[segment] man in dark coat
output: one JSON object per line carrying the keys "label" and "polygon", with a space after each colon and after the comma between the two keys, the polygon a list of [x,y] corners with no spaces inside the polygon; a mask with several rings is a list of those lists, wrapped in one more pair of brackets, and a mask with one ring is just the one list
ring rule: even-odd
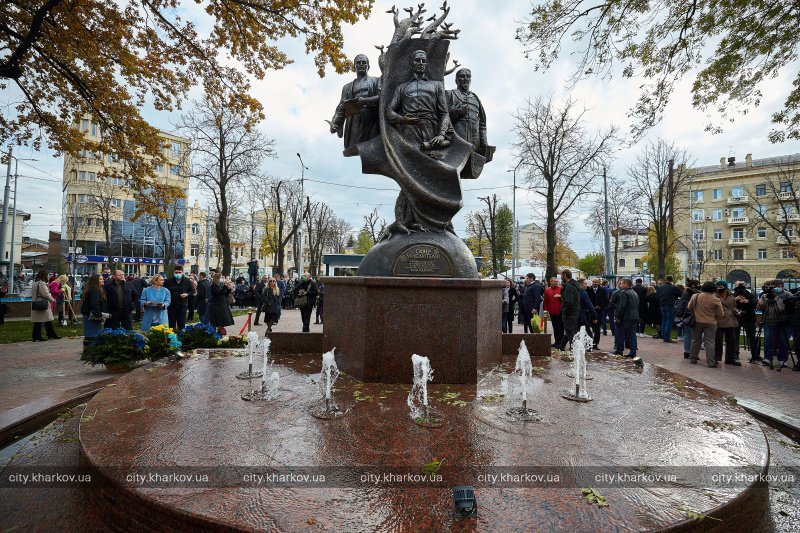
{"label": "man in dark coat", "polygon": [[[590,297],[588,283],[584,278],[577,281],[580,288],[580,294],[581,302],[580,306],[579,327],[584,325],[588,334],[593,335],[599,331],[598,324],[598,315],[595,306]],[[593,344],[593,350],[598,348],[596,341]]]}
{"label": "man in dark coat", "polygon": [[638,330],[636,336],[644,336],[647,319],[647,302],[646,297],[647,289],[643,284],[641,278],[637,278],[632,289],[637,295],[639,306],[638,313],[639,317]]}
{"label": "man in dark coat", "polygon": [[587,287],[587,294],[591,302],[597,316],[597,322],[592,324],[593,338],[593,344],[594,350],[598,348],[601,332],[601,323],[607,309],[609,296],[607,290],[601,286],[599,278],[594,277],[591,281],[591,286]]}
{"label": "man in dark coat", "polygon": [[196,300],[198,316],[201,323],[208,323],[207,312],[208,300],[211,297],[210,288],[211,283],[205,272],[200,272],[196,292]]}
{"label": "man in dark coat", "polygon": [[261,316],[263,305],[263,292],[267,284],[269,277],[264,275],[259,282],[254,285],[253,290],[254,303],[254,307],[256,310],[255,318],[253,324],[254,325],[260,325],[259,321]]}
{"label": "man in dark coat", "polygon": [[177,333],[185,327],[188,308],[188,298],[192,291],[192,285],[188,277],[184,277],[182,265],[175,265],[173,276],[169,278],[164,282],[163,286],[169,290],[171,299],[168,309],[168,313],[169,327]]}
{"label": "man in dark coat", "polygon": [[637,350],[637,340],[635,332],[639,319],[639,302],[637,293],[631,287],[631,282],[627,278],[620,281],[620,289],[615,295],[616,306],[615,311],[616,335],[615,342],[615,355],[623,355],[624,346],[627,342],[630,348],[630,352],[627,357],[635,357]]}
{"label": "man in dark coat", "polygon": [[523,327],[524,333],[533,333],[531,322],[533,315],[538,313],[542,300],[542,287],[535,281],[537,277],[532,273],[528,273],[525,278],[525,291],[522,298]]}
{"label": "man in dark coat", "polygon": [[318,289],[316,284],[307,272],[301,276],[299,285],[297,287],[297,297],[305,295],[307,298],[306,305],[300,308],[303,327],[301,332],[310,332],[310,318],[318,293]]}
{"label": "man in dark coat", "polygon": [[682,292],[677,286],[673,284],[673,277],[668,275],[665,279],[665,282],[657,288],[657,294],[661,317],[661,336],[664,342],[671,343],[675,342],[671,337],[672,330],[674,326],[675,318],[675,312],[674,308],[676,301],[681,297]]}
{"label": "man in dark coat", "polygon": [[146,279],[140,276],[133,279],[131,283],[133,287],[136,294],[134,317],[134,321],[140,322],[142,315],[142,309],[139,304],[139,300],[143,291],[148,285],[148,283]]}
{"label": "man in dark coat", "polygon": [[252,286],[256,285],[258,281],[258,277],[259,265],[257,259],[252,259],[247,263],[248,269],[249,284]]}
{"label": "man in dark coat", "polygon": [[133,285],[125,280],[125,273],[121,270],[116,270],[110,282],[104,286],[107,298],[107,308],[110,315],[106,322],[106,327],[111,329],[122,328],[129,330],[133,329],[132,325],[131,314],[136,299],[135,292]]}
{"label": "man in dark coat", "polygon": [[568,342],[571,344],[575,335],[578,333],[580,316],[580,288],[576,281],[572,279],[572,273],[568,268],[561,272],[561,277],[563,285],[561,302],[562,302],[561,308],[562,318],[564,325],[564,336],[558,348],[564,350]]}

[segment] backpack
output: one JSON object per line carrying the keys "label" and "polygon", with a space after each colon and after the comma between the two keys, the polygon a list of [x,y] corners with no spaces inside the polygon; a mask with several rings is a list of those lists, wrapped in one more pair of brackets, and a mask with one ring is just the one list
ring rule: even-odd
{"label": "backpack", "polygon": [[676,317],[681,318],[685,313],[688,301],[682,298],[684,297],[680,297],[674,304],[674,309]]}

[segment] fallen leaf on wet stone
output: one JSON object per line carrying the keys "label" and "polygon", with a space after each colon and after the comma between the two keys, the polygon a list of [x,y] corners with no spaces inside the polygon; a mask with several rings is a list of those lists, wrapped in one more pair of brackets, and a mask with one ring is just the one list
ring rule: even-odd
{"label": "fallen leaf on wet stone", "polygon": [[141,408],[140,408],[133,410],[127,412],[128,414],[140,412],[145,410],[147,408],[143,407]]}

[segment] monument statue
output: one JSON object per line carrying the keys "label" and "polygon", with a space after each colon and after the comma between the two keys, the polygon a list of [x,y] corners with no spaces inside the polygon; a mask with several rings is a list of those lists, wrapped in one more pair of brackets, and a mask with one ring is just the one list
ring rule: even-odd
{"label": "monument statue", "polygon": [[368,76],[369,60],[366,55],[360,54],[354,58],[354,67],[357,78],[343,87],[341,99],[330,122],[330,133],[337,133],[339,137],[344,137],[344,144],[345,152],[356,144],[367,141],[379,135],[378,108],[380,93],[380,78]]}
{"label": "monument statue", "polygon": [[[440,16],[429,17],[429,25],[423,27],[424,4],[406,10],[408,17],[401,20],[397,9],[393,8],[395,30],[388,47],[380,46],[381,54],[379,61],[382,73],[378,95],[378,135],[368,140],[353,140],[353,145],[346,144],[345,156],[360,156],[363,173],[384,175],[395,180],[401,188],[395,206],[395,221],[386,227],[379,243],[366,255],[359,268],[360,276],[417,276],[479,278],[473,254],[454,232],[451,220],[463,207],[460,179],[476,179],[494,149],[486,144],[485,117],[482,105],[466,83],[463,100],[452,96],[453,106],[449,105],[447,92],[444,85],[451,39],[457,39],[460,32],[444,21],[450,10],[445,1]],[[342,99],[346,106],[351,94],[343,92]],[[473,136],[471,122],[477,120],[477,133]],[[468,109],[462,116],[460,108],[464,106]],[[453,111],[458,121],[452,123]]]}
{"label": "monument statue", "polygon": [[[463,68],[456,72],[456,89],[446,91],[451,123],[455,132],[465,140],[472,144],[475,152],[483,156],[486,162],[492,161],[494,146],[488,146],[486,128],[486,116],[482,103],[476,94],[470,91],[471,79],[471,69]],[[476,163],[476,158],[472,158],[472,164]],[[475,172],[480,175],[480,168]]]}

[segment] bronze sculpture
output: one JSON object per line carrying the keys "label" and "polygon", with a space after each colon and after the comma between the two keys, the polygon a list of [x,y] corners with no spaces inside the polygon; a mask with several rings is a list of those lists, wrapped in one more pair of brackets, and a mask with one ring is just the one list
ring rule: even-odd
{"label": "bronze sculpture", "polygon": [[380,79],[368,76],[369,60],[366,55],[360,54],[354,58],[354,67],[357,77],[343,87],[341,99],[329,124],[331,133],[337,133],[340,137],[344,137],[344,144],[345,152],[356,144],[367,141],[379,135],[378,114],[378,106],[380,95]]}

